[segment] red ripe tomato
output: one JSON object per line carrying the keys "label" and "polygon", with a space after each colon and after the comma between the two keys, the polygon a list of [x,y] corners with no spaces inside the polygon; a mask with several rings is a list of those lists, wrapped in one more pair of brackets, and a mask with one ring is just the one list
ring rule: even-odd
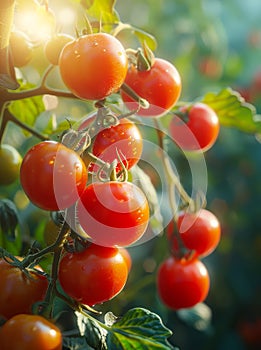
{"label": "red ripe tomato", "polygon": [[60,330],[52,323],[46,319],[41,316],[35,315],[20,314],[15,316],[10,319],[4,324],[0,330],[0,338],[1,350],[18,350],[62,350],[62,335]]}
{"label": "red ripe tomato", "polygon": [[126,263],[128,270],[128,272],[130,272],[132,265],[132,258],[129,252],[126,248],[119,248],[119,251],[122,256],[124,259]]}
{"label": "red ripe tomato", "polygon": [[93,183],[87,186],[78,203],[77,208],[79,224],[87,236],[95,243],[104,246],[127,246],[137,241],[144,233],[147,227],[149,218],[149,206],[146,197],[140,188],[129,182],[121,182],[112,181],[108,182],[99,182]]}
{"label": "red ripe tomato", "polygon": [[[117,295],[124,288],[128,275],[128,267],[119,249],[115,248],[103,247],[92,244],[82,252],[74,253],[67,253],[61,260],[58,274],[60,283],[64,291],[72,298],[83,304],[91,306],[102,303],[111,299]],[[76,280],[73,283],[73,278],[77,276]]]}
{"label": "red ripe tomato", "polygon": [[80,156],[72,150],[57,142],[51,141],[44,141],[32,147],[25,156],[21,165],[20,174],[20,178],[21,184],[26,194],[33,204],[45,210],[62,210],[69,207],[75,203],[86,186],[87,178],[87,172],[86,167]]}
{"label": "red ripe tomato", "polygon": [[[99,132],[96,136],[93,143],[92,153],[104,161],[111,163],[118,158],[117,151],[125,167],[129,169],[138,162],[142,154],[143,142],[141,134],[137,126],[131,121],[125,118],[119,121],[119,124],[104,129]],[[120,170],[121,166],[118,162],[117,170]]]}
{"label": "red ripe tomato", "polygon": [[198,303],[204,301],[208,294],[210,283],[208,271],[203,263],[197,259],[186,260],[186,259],[177,260],[173,257],[169,257],[167,260],[163,261],[159,268],[157,275],[157,288],[160,298],[165,305],[171,309],[177,310],[183,308],[189,308],[194,306]]}
{"label": "red ripe tomato", "polygon": [[[160,58],[156,58],[150,70],[146,71],[139,71],[133,64],[129,69],[125,81],[125,83],[137,93],[141,97],[145,99],[150,103],[150,107],[147,109],[139,109],[138,115],[146,117],[155,117],[163,114],[174,106],[180,96],[181,90],[181,79],[179,73],[175,67],[169,62]],[[122,99],[130,110],[138,108],[138,104],[130,97],[125,93],[121,91]]]}
{"label": "red ripe tomato", "polygon": [[174,140],[180,148],[186,151],[206,151],[212,147],[216,140],[218,136],[220,127],[219,120],[214,110],[207,105],[202,103],[195,103],[191,108],[181,110],[185,113],[188,120],[186,123],[176,116],[173,117],[170,123],[170,134]]}
{"label": "red ripe tomato", "polygon": [[[28,277],[22,270],[7,263],[4,259],[0,259],[0,315],[7,319],[19,313],[31,313],[33,304],[36,302],[43,300],[48,286],[48,281],[46,277],[30,269]],[[44,271],[37,265],[37,269],[42,272]]]}
{"label": "red ripe tomato", "polygon": [[[220,224],[218,220],[214,214],[209,211],[205,209],[201,209],[198,213],[181,213],[178,218],[177,226],[182,240],[186,248],[195,252],[199,256],[204,257],[208,255],[214,251],[218,244],[220,240],[221,232]],[[168,237],[172,242],[174,252],[177,248],[177,242],[174,234],[173,233],[174,228],[173,221],[171,221],[167,228],[167,233]]]}
{"label": "red ripe tomato", "polygon": [[103,99],[107,96],[118,91],[124,81],[128,67],[128,60],[124,48],[119,40],[109,34],[103,33],[96,33],[83,36],[67,44],[63,49],[59,58],[59,64],[61,76],[65,84],[71,92],[80,98],[85,99],[96,100]]}

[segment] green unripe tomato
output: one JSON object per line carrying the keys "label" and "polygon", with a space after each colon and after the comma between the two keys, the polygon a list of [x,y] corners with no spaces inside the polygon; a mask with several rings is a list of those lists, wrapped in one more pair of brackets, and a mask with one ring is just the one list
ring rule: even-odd
{"label": "green unripe tomato", "polygon": [[11,184],[16,181],[19,176],[20,167],[22,160],[22,158],[20,154],[15,148],[11,146],[6,144],[2,144],[1,146],[0,144],[0,185],[7,185]]}
{"label": "green unripe tomato", "polygon": [[60,33],[61,34],[57,34],[50,39],[46,44],[44,50],[47,59],[50,63],[54,65],[58,65],[60,53],[65,45],[73,40],[74,40],[74,38],[68,34]]}

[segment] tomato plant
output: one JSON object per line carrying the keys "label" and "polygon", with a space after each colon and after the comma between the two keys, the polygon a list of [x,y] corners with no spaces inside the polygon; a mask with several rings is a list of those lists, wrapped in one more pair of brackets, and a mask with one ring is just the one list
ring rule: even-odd
{"label": "tomato plant", "polygon": [[[123,288],[127,280],[128,274],[128,267],[126,262],[120,251],[117,248],[103,247],[92,244],[82,252],[74,253],[67,253],[62,259],[59,268],[59,280],[64,291],[74,299],[84,304],[92,306],[93,305],[102,303],[111,299],[117,295]],[[72,280],[77,276],[77,281]]]}
{"label": "tomato plant", "polygon": [[[100,131],[95,137],[93,143],[92,150],[93,154],[101,159],[106,162],[112,163],[115,159],[118,160],[120,156],[120,158],[125,167],[129,169],[135,165],[139,160],[142,154],[143,142],[142,136],[136,124],[129,120],[125,118],[119,120],[119,124],[111,126]],[[121,168],[119,162],[117,167],[119,172]]]}
{"label": "tomato plant", "polygon": [[52,323],[46,319],[41,316],[24,314],[20,314],[15,316],[14,316],[5,323],[0,330],[0,334],[1,350],[15,350],[17,349],[26,350],[40,349],[39,350],[62,350],[62,338],[61,331]]}
{"label": "tomato plant", "polygon": [[204,264],[200,261],[196,259],[187,260],[183,258],[179,260],[173,257],[169,257],[168,259],[162,262],[157,273],[157,287],[159,295],[164,304],[165,304],[170,308],[176,310],[183,308],[188,308],[193,306],[200,302],[204,301],[208,294],[210,282],[208,272]]}
{"label": "tomato plant", "polygon": [[127,71],[128,63],[126,54],[124,48],[119,40],[112,36],[106,33],[97,33],[83,36],[72,42],[67,44],[62,51],[59,61],[61,76],[66,86],[77,96],[84,99],[97,100],[102,99],[113,93],[117,92],[124,81]]}
{"label": "tomato plant", "polygon": [[38,265],[35,270],[31,270],[26,273],[19,268],[14,266],[2,259],[0,259],[0,276],[1,280],[0,289],[0,315],[8,319],[13,316],[20,313],[31,313],[33,304],[43,300],[47,289],[48,283],[46,276],[43,275],[43,271]]}
{"label": "tomato plant", "polygon": [[44,141],[32,147],[26,154],[23,159],[20,171],[20,179],[22,187],[32,203],[41,208],[47,210],[61,210],[66,208],[75,203],[84,189],[87,179],[87,173],[85,165],[77,153],[60,143],[52,141]]}
{"label": "tomato plant", "polygon": [[19,174],[21,162],[22,162],[22,158],[19,152],[13,147],[7,144],[4,144],[0,145],[0,170],[1,168],[0,177],[0,185],[7,185],[11,184],[19,178]]}
{"label": "tomato plant", "polygon": [[[198,255],[202,256],[206,256],[213,252],[213,251],[217,246],[220,240],[221,230],[220,224],[218,220],[214,214],[208,210],[202,208],[198,213],[181,212],[178,217],[177,226],[182,240],[186,248],[193,251]],[[168,238],[172,244],[174,252],[177,248],[177,240],[175,236],[174,229],[174,225],[172,220],[167,229]]]}
{"label": "tomato plant", "polygon": [[[245,220],[236,211],[242,203],[248,206],[252,190],[241,178],[244,174],[249,178],[254,172],[246,157],[232,165],[233,176],[224,182],[237,184],[235,200],[230,201],[223,182],[211,174],[207,176],[206,159],[211,166],[221,163],[222,173],[231,167],[214,153],[220,146],[222,157],[227,155],[235,135],[229,131],[229,144],[224,133],[221,143],[205,157],[204,151],[210,150],[218,138],[221,125],[259,136],[261,132],[260,119],[253,105],[246,103],[240,94],[228,87],[216,92],[217,77],[229,79],[229,67],[233,66],[233,77],[243,64],[235,64],[238,55],[230,57],[224,66],[224,51],[218,45],[219,37],[212,29],[212,25],[194,25],[195,17],[203,11],[182,12],[181,18],[176,9],[191,5],[178,3],[164,20],[175,17],[175,60],[163,58],[155,36],[122,20],[115,1],[87,1],[71,0],[67,3],[44,0],[2,0],[0,7],[0,283],[0,347],[11,349],[62,349],[70,350],[77,349],[172,349],[176,345],[179,319],[199,330],[210,328],[212,304],[219,298],[207,298],[210,285],[208,270],[201,260],[212,253],[221,239],[221,226],[226,228],[222,221],[228,215],[243,232]],[[234,277],[222,283],[228,273],[216,276],[215,262],[220,256],[225,257],[233,245],[232,235],[228,235],[213,259],[208,260],[211,273],[221,296]],[[132,4],[132,15],[147,12],[141,19],[146,24],[148,5],[136,7]],[[217,194],[210,194],[207,208],[206,193],[209,178],[217,187]],[[27,38],[18,45],[13,35],[18,32]],[[56,320],[64,331],[60,333],[49,320]],[[240,273],[246,273],[241,267],[242,259],[238,259],[236,265]],[[190,169],[191,183],[186,173],[185,159]],[[240,165],[240,178],[236,178],[236,163]],[[240,284],[239,300],[244,285],[251,286],[250,282]],[[177,317],[172,338],[173,312]],[[258,94],[251,91],[252,101],[258,99]],[[17,152],[6,143],[16,144]],[[146,304],[160,314],[148,311]],[[159,35],[167,33],[157,26]],[[160,317],[166,318],[168,330]],[[229,205],[235,206],[230,216]],[[257,252],[259,248],[258,240],[254,244]],[[223,298],[219,305],[223,314]],[[197,29],[203,30],[197,39]],[[220,222],[214,214],[217,208]],[[254,78],[251,86],[258,87]],[[207,91],[214,86],[215,92]],[[254,204],[253,213],[258,209]]]}
{"label": "tomato plant", "polygon": [[[137,93],[141,97],[147,100],[150,104],[149,108],[145,109],[141,109],[136,113],[145,117],[156,117],[164,114],[176,104],[181,92],[181,79],[178,70],[169,62],[160,58],[156,58],[149,70],[145,71],[139,71],[136,66],[132,65],[129,69],[125,81],[125,83]],[[129,96],[124,92],[122,92],[122,97],[127,106],[132,110],[138,107],[137,103]]]}
{"label": "tomato plant", "polygon": [[197,103],[188,108],[182,108],[182,113],[185,113],[185,118],[188,118],[187,122],[175,116],[171,120],[169,128],[170,134],[173,138],[180,148],[186,151],[206,151],[212,147],[216,140],[218,136],[220,127],[218,118],[214,110],[205,104],[201,103]]}
{"label": "tomato plant", "polygon": [[79,223],[84,232],[91,240],[97,244],[107,246],[127,246],[132,244],[138,240],[144,233],[147,227],[149,218],[149,207],[147,199],[141,189],[132,183],[128,182],[109,181],[104,183],[100,182],[96,182],[88,185],[81,196],[77,206],[77,214]]}

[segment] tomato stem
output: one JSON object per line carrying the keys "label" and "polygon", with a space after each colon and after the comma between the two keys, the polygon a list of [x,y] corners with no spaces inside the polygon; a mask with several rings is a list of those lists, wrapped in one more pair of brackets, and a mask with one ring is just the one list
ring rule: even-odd
{"label": "tomato stem", "polygon": [[139,104],[140,107],[144,109],[148,109],[149,107],[149,103],[146,99],[142,98],[129,86],[125,83],[123,83],[121,87],[121,90],[127,94],[129,96],[135,101]]}
{"label": "tomato stem", "polygon": [[168,193],[171,210],[172,210],[174,227],[173,232],[173,238],[176,237],[178,245],[178,252],[173,252],[173,254],[177,254],[180,259],[184,254],[185,248],[182,240],[177,226],[178,214],[178,206],[176,200],[176,191],[182,199],[187,205],[187,206],[194,202],[187,193],[180,182],[178,178],[173,170],[168,156],[164,149],[164,143],[163,141],[165,133],[161,130],[159,122],[157,118],[154,118],[154,124],[156,128],[158,138],[159,148],[161,153],[161,157],[163,164],[164,172],[166,177],[168,188]]}

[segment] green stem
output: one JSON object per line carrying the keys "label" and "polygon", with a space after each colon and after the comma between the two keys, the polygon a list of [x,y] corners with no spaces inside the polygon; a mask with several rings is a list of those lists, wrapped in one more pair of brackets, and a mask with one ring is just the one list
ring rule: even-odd
{"label": "green stem", "polygon": [[169,158],[167,154],[164,150],[164,144],[163,140],[164,138],[164,134],[161,130],[158,119],[154,119],[154,124],[156,128],[157,132],[159,146],[161,154],[161,157],[168,187],[168,193],[171,210],[172,210],[174,227],[173,234],[173,238],[176,237],[178,245],[178,254],[175,252],[172,253],[179,255],[176,257],[181,258],[184,254],[185,248],[182,240],[177,226],[178,214],[178,206],[176,200],[176,193],[178,193],[184,202],[188,205],[190,205],[192,200],[183,187],[175,173],[172,168]]}
{"label": "green stem", "polygon": [[70,231],[70,227],[68,223],[67,223],[65,219],[63,224],[56,240],[53,244],[33,254],[30,254],[25,257],[21,263],[21,267],[24,268],[28,267],[30,265],[37,260],[45,255],[50,253],[54,253],[59,250],[62,249],[63,243],[66,238],[69,231]]}
{"label": "green stem", "polygon": [[[171,189],[176,188],[178,192],[184,203],[188,205],[191,204],[192,199],[190,197],[185,190],[179,180],[172,168],[169,158],[167,154],[164,150],[164,143],[163,141],[164,137],[164,133],[161,131],[158,119],[155,118],[154,121],[155,126],[157,131],[158,141],[160,149],[162,159],[165,172],[165,176],[167,177],[167,183],[173,188]],[[173,213],[174,215],[175,213],[177,208],[175,199],[176,198],[171,196],[171,201],[172,209],[175,209]],[[172,195],[176,191],[171,191]]]}
{"label": "green stem", "polygon": [[121,87],[121,90],[124,92],[135,101],[139,104],[141,108],[148,109],[149,107],[149,102],[145,99],[141,98],[136,92],[125,83],[123,83]]}

